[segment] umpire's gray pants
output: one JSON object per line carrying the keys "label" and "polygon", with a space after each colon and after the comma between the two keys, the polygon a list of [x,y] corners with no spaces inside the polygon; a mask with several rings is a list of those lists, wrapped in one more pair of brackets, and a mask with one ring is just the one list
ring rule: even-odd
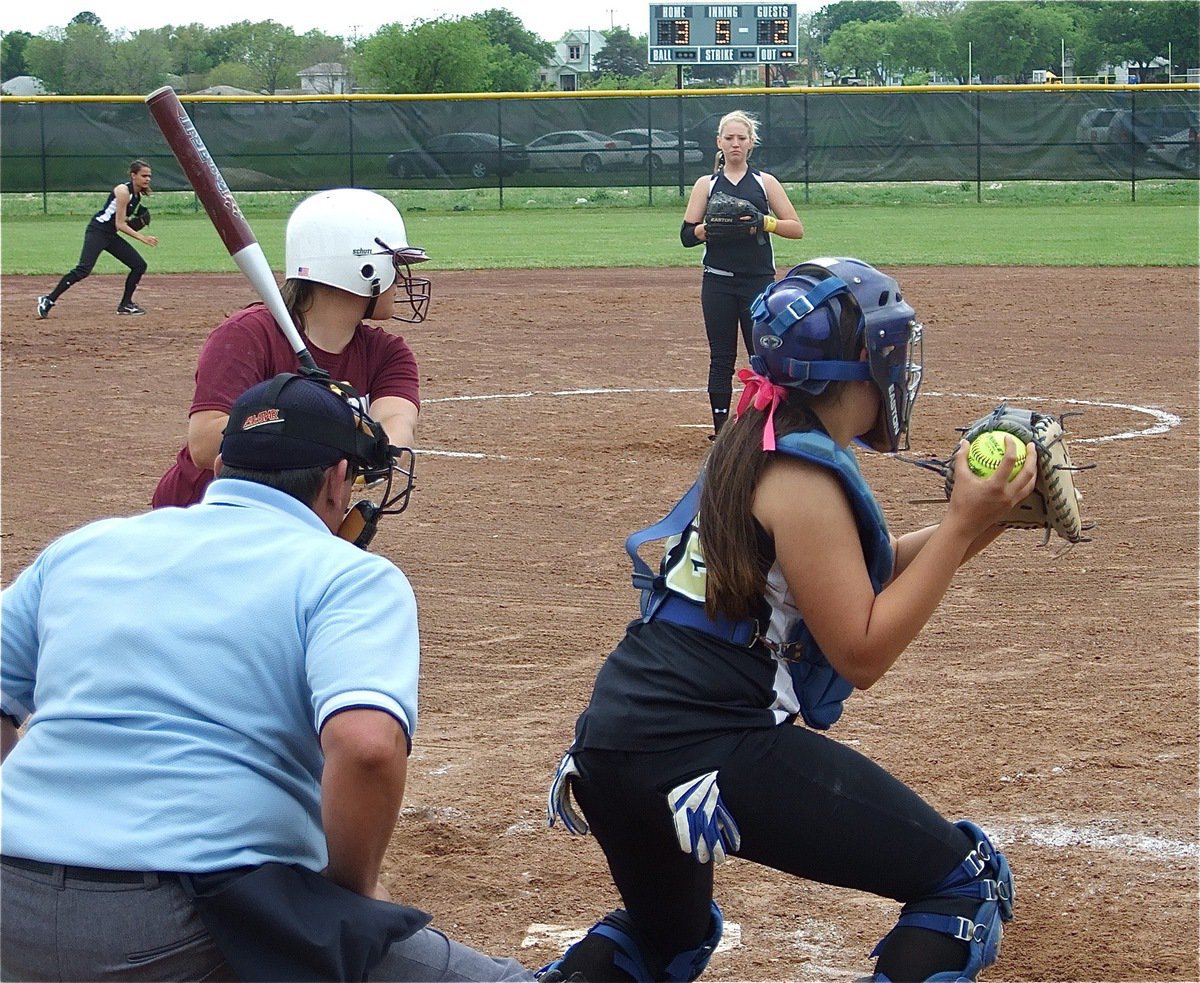
{"label": "umpire's gray pants", "polygon": [[[50,872],[33,871],[0,862],[0,979],[7,981],[44,980],[231,981],[236,979],[176,878],[149,873],[136,882],[117,883],[73,877],[69,868],[56,867]],[[447,938],[437,930],[426,928],[404,941],[393,944],[370,978],[381,981],[449,981],[455,983],[534,980],[533,974],[511,958],[493,958]]]}

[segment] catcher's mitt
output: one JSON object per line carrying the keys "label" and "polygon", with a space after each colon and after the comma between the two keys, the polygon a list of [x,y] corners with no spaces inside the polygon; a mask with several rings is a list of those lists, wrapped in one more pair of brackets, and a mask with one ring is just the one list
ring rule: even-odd
{"label": "catcher's mitt", "polygon": [[704,221],[707,240],[757,235],[764,230],[764,214],[749,201],[719,191],[713,193],[708,200]]}
{"label": "catcher's mitt", "polygon": [[150,225],[151,217],[149,210],[143,207],[139,207],[132,217],[127,218],[127,224],[132,230],[139,231]]}
{"label": "catcher's mitt", "polygon": [[[1034,443],[1037,454],[1037,478],[1034,491],[1008,513],[999,523],[1009,528],[1044,529],[1044,545],[1052,532],[1072,544],[1088,541],[1083,532],[1092,528],[1094,523],[1084,523],[1080,514],[1081,493],[1074,486],[1073,473],[1093,466],[1075,466],[1071,462],[1061,418],[1000,404],[989,414],[977,420],[962,432],[968,442],[984,431],[998,430],[1013,434],[1023,444]],[[954,483],[953,464],[944,469],[946,498],[950,497]]]}

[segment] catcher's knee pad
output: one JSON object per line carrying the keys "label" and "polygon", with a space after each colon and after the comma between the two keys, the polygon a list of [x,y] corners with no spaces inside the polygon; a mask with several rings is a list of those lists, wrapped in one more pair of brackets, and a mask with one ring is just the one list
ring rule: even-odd
{"label": "catcher's knee pad", "polygon": [[[1014,884],[1007,860],[978,826],[966,819],[955,824],[972,839],[974,846],[960,864],[927,896],[908,903],[903,908],[896,927],[916,927],[944,934],[967,944],[968,962],[960,971],[937,973],[929,977],[927,983],[976,980],[980,971],[996,962],[1003,934],[1003,924],[1013,918]],[[946,912],[946,908],[961,908],[962,901],[978,903],[971,917]],[[887,939],[886,935],[871,953],[872,957],[879,954]],[[876,974],[872,979],[887,983],[887,977]]]}
{"label": "catcher's knee pad", "polygon": [[660,976],[655,975],[635,938],[632,918],[622,909],[614,910],[591,928],[585,937],[568,948],[561,958],[540,969],[535,975],[539,978],[555,971],[568,979],[578,972],[584,979],[595,980],[629,979],[638,983],[650,983],[658,979],[674,983],[690,983],[698,978],[706,967],[722,936],[723,930],[723,915],[714,900],[711,907],[710,933],[698,947],[678,953],[670,958]]}

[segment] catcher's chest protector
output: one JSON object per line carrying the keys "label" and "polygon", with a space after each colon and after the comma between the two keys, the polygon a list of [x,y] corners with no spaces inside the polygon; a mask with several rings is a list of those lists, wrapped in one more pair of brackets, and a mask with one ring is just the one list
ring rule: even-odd
{"label": "catcher's chest protector", "polygon": [[[658,617],[699,630],[737,645],[762,643],[787,665],[802,715],[808,726],[826,730],[841,716],[843,702],[853,691],[853,686],[834,670],[801,620],[792,617],[777,623],[774,612],[767,627],[752,619],[734,623],[724,618],[712,623],[703,609],[704,585],[697,517],[703,474],[665,518],[629,536],[625,546],[634,566],[633,585],[642,590],[641,608],[644,622]],[[855,456],[822,432],[785,434],[777,443],[777,451],[826,467],[837,474],[854,510],[872,588],[878,593],[891,575],[894,557],[884,515],[858,467]],[[670,543],[663,568],[656,574],[636,552],[643,543],[665,539]],[[776,589],[768,578],[767,602],[776,614],[781,608],[777,594],[787,593],[785,583]],[[672,590],[681,582],[672,573],[681,566],[688,570],[690,590]]]}
{"label": "catcher's chest protector", "polygon": [[826,435],[814,432],[789,433],[777,440],[777,450],[831,469],[837,474],[849,498],[856,517],[869,574],[875,592],[879,593],[891,575],[894,557],[884,515],[873,493],[863,477],[852,452],[840,446]]}

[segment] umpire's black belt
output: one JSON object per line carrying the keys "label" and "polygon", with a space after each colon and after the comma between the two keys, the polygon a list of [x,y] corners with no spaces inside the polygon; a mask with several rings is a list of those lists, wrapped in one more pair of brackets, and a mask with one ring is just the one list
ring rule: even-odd
{"label": "umpire's black belt", "polygon": [[157,884],[160,879],[174,875],[145,872],[117,870],[56,864],[5,855],[0,860],[5,866],[70,880],[124,884]]}

